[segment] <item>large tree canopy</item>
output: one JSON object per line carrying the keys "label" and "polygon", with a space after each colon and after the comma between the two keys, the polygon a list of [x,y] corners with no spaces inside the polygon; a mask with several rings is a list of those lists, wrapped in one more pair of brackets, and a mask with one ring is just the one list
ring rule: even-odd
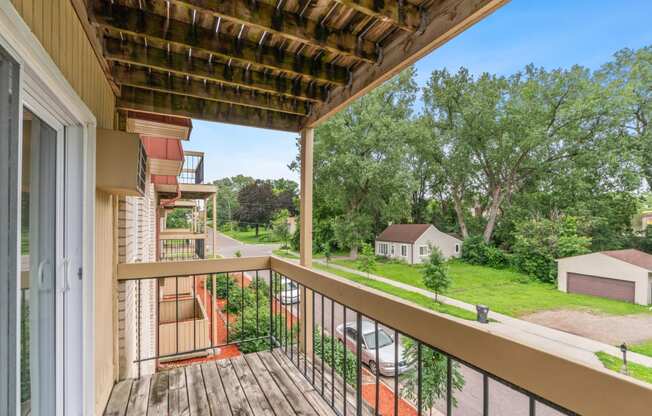
{"label": "large tree canopy", "polygon": [[410,218],[410,184],[412,179],[404,157],[409,150],[404,136],[411,134],[412,106],[416,98],[417,89],[413,79],[413,70],[408,70],[357,101],[316,130],[314,183],[317,217],[330,222],[336,240],[340,246],[350,248],[354,256],[362,242],[370,240],[387,222]]}

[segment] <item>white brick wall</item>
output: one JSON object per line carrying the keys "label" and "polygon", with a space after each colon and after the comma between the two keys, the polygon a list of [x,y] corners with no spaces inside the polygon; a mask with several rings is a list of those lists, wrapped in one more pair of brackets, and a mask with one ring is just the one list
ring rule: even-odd
{"label": "white brick wall", "polygon": [[[156,329],[157,287],[155,280],[142,280],[139,285],[135,280],[120,284],[118,290],[119,341],[120,355],[119,363],[121,379],[138,376],[138,366],[134,360],[156,356],[157,327]],[[118,226],[118,248],[120,263],[155,262],[156,242],[156,198],[154,186],[148,182],[144,197],[121,197],[119,201]],[[155,359],[141,363],[140,370],[141,375],[154,373],[155,367]],[[137,318],[140,309],[140,322]]]}

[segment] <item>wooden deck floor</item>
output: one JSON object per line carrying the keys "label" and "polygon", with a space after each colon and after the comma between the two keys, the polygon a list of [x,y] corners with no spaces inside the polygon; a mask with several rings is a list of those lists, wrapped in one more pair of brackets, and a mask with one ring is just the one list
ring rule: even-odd
{"label": "wooden deck floor", "polygon": [[[260,352],[228,359],[187,366],[161,372],[135,380],[124,380],[115,385],[105,411],[106,416],[143,415],[194,415],[203,416],[280,415],[333,416],[337,415],[319,393],[283,353],[277,350],[273,352]],[[341,408],[343,402],[340,388],[336,388],[335,397],[327,396],[337,408]],[[347,398],[349,414],[355,414],[352,389],[348,389],[349,393]],[[325,386],[327,393],[331,387],[329,371],[324,371],[326,380]]]}

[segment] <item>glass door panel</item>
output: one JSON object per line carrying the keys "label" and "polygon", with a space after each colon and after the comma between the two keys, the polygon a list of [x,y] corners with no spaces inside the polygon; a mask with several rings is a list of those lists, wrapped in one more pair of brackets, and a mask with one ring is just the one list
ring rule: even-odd
{"label": "glass door panel", "polygon": [[21,275],[23,283],[21,293],[21,414],[33,414],[37,415],[56,414],[58,377],[57,373],[59,328],[61,296],[57,279],[57,132],[27,109],[23,110],[22,156],[21,257]]}

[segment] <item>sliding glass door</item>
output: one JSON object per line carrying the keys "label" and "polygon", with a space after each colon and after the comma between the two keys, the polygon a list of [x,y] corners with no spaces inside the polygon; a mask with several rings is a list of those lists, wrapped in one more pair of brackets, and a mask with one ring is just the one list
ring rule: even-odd
{"label": "sliding glass door", "polygon": [[21,274],[23,285],[21,292],[21,414],[56,414],[58,393],[56,387],[61,385],[57,364],[61,362],[62,305],[62,296],[66,283],[61,281],[57,259],[58,236],[57,223],[58,214],[57,191],[58,166],[57,162],[59,134],[56,130],[26,108],[23,111],[22,133],[21,234]]}

